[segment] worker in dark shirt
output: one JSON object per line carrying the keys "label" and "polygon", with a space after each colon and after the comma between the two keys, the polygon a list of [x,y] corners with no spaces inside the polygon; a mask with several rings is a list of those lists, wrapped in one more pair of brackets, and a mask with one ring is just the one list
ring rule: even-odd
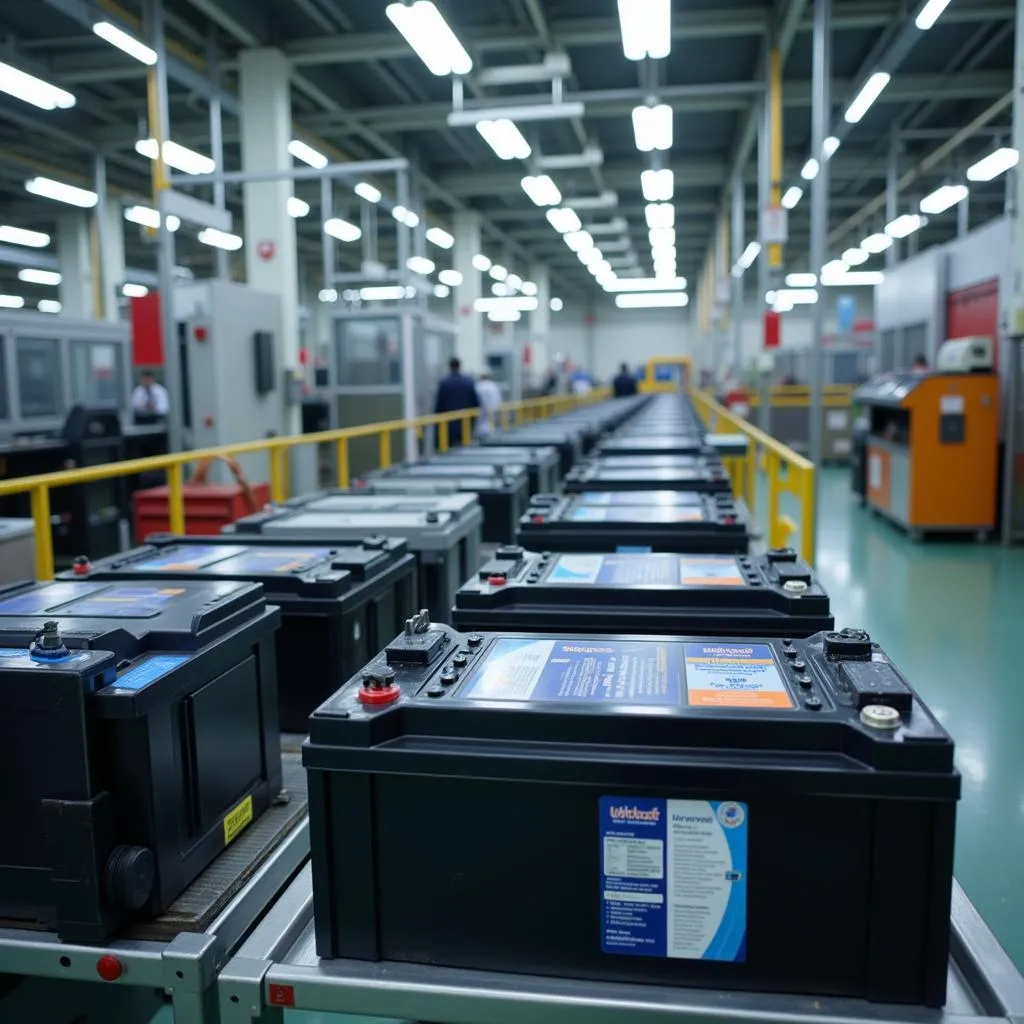
{"label": "worker in dark shirt", "polygon": [[[474,382],[471,377],[461,372],[461,361],[457,358],[452,358],[449,363],[449,374],[439,382],[435,411],[438,414],[478,408],[480,403]],[[448,424],[449,447],[459,446],[463,443],[461,422],[453,421]]]}
{"label": "worker in dark shirt", "polygon": [[637,383],[635,377],[629,373],[627,364],[624,363],[620,365],[619,374],[614,378],[613,387],[615,397],[627,397],[637,395]]}

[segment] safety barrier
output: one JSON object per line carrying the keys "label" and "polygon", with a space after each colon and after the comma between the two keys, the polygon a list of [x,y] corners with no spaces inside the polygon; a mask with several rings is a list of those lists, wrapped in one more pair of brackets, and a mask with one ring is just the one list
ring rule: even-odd
{"label": "safety barrier", "polygon": [[[756,516],[759,474],[764,473],[767,489],[767,518],[768,542],[771,547],[784,547],[790,545],[793,534],[799,534],[799,549],[804,559],[813,565],[815,550],[814,523],[814,464],[729,410],[704,393],[693,391],[690,396],[710,433],[740,433],[748,439],[749,447],[746,456],[722,459],[732,477],[734,494],[748,505],[752,517]],[[795,497],[799,513],[799,522],[781,511],[782,496],[787,494]]]}
{"label": "safety barrier", "polygon": [[[420,439],[428,428],[436,429],[436,449],[441,452],[449,450],[449,424],[460,422],[463,437],[472,436],[473,425],[481,413],[477,409],[305,434],[276,437],[229,445],[0,481],[0,497],[28,493],[35,532],[36,570],[38,580],[50,580],[55,575],[51,523],[50,493],[53,488],[79,485],[151,472],[165,471],[167,477],[170,531],[177,534],[185,534],[184,468],[187,464],[217,457],[266,452],[269,462],[270,494],[274,502],[288,500],[289,450],[303,445],[336,444],[337,486],[346,489],[350,484],[349,445],[354,439],[379,436],[379,469],[393,464],[392,441],[394,434],[413,430]],[[610,397],[608,389],[596,389],[587,395],[554,395],[505,404],[499,408],[497,419],[502,429],[554,416]]]}

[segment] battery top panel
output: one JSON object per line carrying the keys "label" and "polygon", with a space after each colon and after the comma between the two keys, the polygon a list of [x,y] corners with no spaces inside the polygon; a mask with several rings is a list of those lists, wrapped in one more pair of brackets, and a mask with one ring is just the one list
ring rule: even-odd
{"label": "battery top panel", "polygon": [[591,491],[579,496],[577,504],[581,506],[619,507],[624,506],[642,506],[660,508],[674,508],[699,506],[702,500],[699,494],[692,492],[670,491],[627,491],[609,492]]}
{"label": "battery top panel", "polygon": [[265,547],[265,548],[237,545],[181,545],[142,560],[129,563],[130,570],[138,572],[156,572],[181,573],[205,570],[204,574],[231,576],[275,574],[297,574],[307,572],[317,566],[330,561],[333,553],[331,548]]}

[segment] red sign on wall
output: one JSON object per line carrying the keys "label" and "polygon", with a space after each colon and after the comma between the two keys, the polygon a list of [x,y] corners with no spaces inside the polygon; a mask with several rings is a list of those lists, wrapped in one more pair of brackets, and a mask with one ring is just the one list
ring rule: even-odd
{"label": "red sign on wall", "polygon": [[276,250],[275,241],[267,239],[261,240],[257,243],[257,252],[260,259],[264,261],[270,261],[274,257]]}
{"label": "red sign on wall", "polygon": [[781,314],[770,310],[764,313],[764,348],[768,349],[779,347],[781,342]]}

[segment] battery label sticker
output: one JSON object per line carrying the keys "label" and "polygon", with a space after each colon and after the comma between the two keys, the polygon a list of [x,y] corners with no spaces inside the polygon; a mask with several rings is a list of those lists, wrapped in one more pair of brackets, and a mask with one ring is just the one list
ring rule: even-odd
{"label": "battery label sticker", "polygon": [[789,692],[779,673],[768,645],[719,644],[685,643],[685,658],[687,698],[690,707],[717,707],[790,709],[794,706]]}
{"label": "battery label sticker", "polygon": [[253,798],[249,795],[227,814],[223,821],[224,836],[225,846],[229,845],[245,828],[254,818]]}
{"label": "battery label sticker", "polygon": [[705,518],[701,507],[684,507],[678,508],[647,506],[617,507],[592,507],[582,506],[573,510],[570,519],[576,522],[613,522],[666,523],[701,522]]}
{"label": "battery label sticker", "polygon": [[146,618],[158,615],[177,599],[190,592],[183,587],[163,587],[155,584],[150,586],[142,585],[127,585],[111,587],[100,593],[77,602],[64,613],[79,616],[122,618]]}
{"label": "battery label sticker", "polygon": [[139,563],[135,563],[127,567],[129,571],[191,572],[201,569],[247,550],[237,546],[190,545],[179,547]]}
{"label": "battery label sticker", "polygon": [[728,557],[690,557],[681,558],[681,579],[684,586],[725,586],[736,587],[745,585],[736,560]]}
{"label": "battery label sticker", "polygon": [[139,691],[155,682],[176,668],[190,660],[191,655],[156,655],[148,658],[121,674],[112,685],[116,689]]}
{"label": "battery label sticker", "polygon": [[732,801],[670,800],[643,798],[601,797],[600,804],[602,951],[611,954],[736,962],[745,962],[748,805]]}
{"label": "battery label sticker", "polygon": [[613,702],[641,706],[679,706],[681,699],[682,658],[681,643],[656,641],[610,642],[502,638],[498,640],[461,693],[462,697],[484,700],[593,702]]}
{"label": "battery label sticker", "polygon": [[631,492],[595,492],[581,494],[579,505],[596,506],[625,506],[634,505],[672,507],[692,505],[699,505],[701,500],[698,494],[691,492],[663,491]]}
{"label": "battery label sticker", "polygon": [[98,584],[69,582],[67,583],[55,583],[0,601],[0,615],[40,615],[69,602],[103,589],[104,585]]}
{"label": "battery label sticker", "polygon": [[216,565],[214,572],[221,574],[239,575],[280,574],[300,572],[315,564],[328,560],[331,555],[331,549],[325,548],[306,549],[296,548],[240,548],[240,553]]}
{"label": "battery label sticker", "polygon": [[678,556],[663,554],[643,555],[624,553],[613,555],[563,555],[558,558],[546,581],[552,584],[597,584],[617,586],[678,586],[680,577]]}

